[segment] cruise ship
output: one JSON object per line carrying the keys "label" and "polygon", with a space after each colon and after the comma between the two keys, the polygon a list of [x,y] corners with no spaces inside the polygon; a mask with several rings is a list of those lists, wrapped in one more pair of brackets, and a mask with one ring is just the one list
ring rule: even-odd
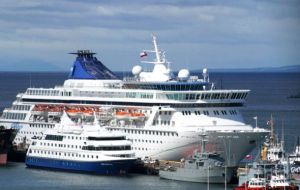
{"label": "cruise ship", "polygon": [[196,76],[192,76],[188,69],[181,69],[176,76],[170,67],[170,62],[167,61],[165,52],[159,49],[156,37],[153,35],[153,50],[143,50],[141,54],[142,64],[152,64],[154,68],[150,71],[146,71],[139,65],[134,66],[132,70],[132,77],[125,77],[121,80],[95,57],[95,53],[87,50],[82,50],[72,53],[77,56],[70,73],[69,77],[62,86],[56,86],[52,88],[28,88],[24,93],[19,93],[11,108],[5,108],[0,119],[0,123],[8,128],[20,128],[14,142],[16,147],[28,149],[33,137],[41,136],[45,130],[53,128],[56,124],[61,122],[61,117],[64,109],[74,123],[90,123],[94,111],[100,125],[111,131],[124,132],[129,140],[133,143],[132,147],[137,157],[141,158],[165,160],[178,160],[192,154],[195,149],[200,149],[200,140],[202,135],[208,135],[207,151],[219,153],[226,161],[226,167],[235,166],[266,137],[269,131],[246,124],[239,110],[243,107],[250,90],[230,89],[216,89],[209,79],[209,74],[206,68]]}
{"label": "cruise ship", "polygon": [[114,175],[127,173],[135,161],[135,154],[131,146],[133,142],[126,140],[126,136],[120,132],[118,133],[114,133],[100,126],[96,118],[94,119],[94,123],[82,125],[83,124],[74,123],[69,117],[66,112],[63,112],[60,123],[56,125],[53,129],[49,129],[44,132],[42,136],[31,139],[31,143],[27,152],[25,164],[29,167],[34,167],[55,169],[82,172],[90,172],[98,174],[109,174]]}

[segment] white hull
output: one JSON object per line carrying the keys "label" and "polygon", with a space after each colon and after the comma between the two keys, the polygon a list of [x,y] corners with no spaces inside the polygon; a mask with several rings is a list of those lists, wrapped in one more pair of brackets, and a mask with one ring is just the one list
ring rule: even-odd
{"label": "white hull", "polygon": [[[133,148],[135,151],[137,157],[143,158],[147,156],[153,159],[164,160],[173,160],[177,161],[181,159],[181,158],[185,158],[191,155],[195,149],[200,149],[200,140],[199,136],[204,134],[201,132],[178,132],[178,136],[162,136],[152,135],[148,133],[143,135],[144,134],[133,134],[131,129],[118,129],[126,133],[127,139],[130,139],[133,143]],[[206,147],[207,151],[219,153],[226,161],[226,165],[230,167],[234,167],[238,165],[241,160],[252,150],[256,147],[259,142],[265,138],[266,132],[262,133],[259,133],[251,131],[248,132],[244,131],[242,132],[234,131],[228,132],[214,131],[208,133],[208,141]]]}

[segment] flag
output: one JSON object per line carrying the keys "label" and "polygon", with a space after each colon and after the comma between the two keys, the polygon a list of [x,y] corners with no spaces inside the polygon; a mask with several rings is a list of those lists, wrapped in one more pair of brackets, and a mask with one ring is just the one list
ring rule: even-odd
{"label": "flag", "polygon": [[247,155],[246,156],[247,161],[248,160],[252,160],[253,156],[249,154]]}
{"label": "flag", "polygon": [[144,52],[141,52],[140,55],[141,58],[147,56],[147,54],[144,50]]}
{"label": "flag", "polygon": [[257,116],[256,116],[252,118],[255,120],[257,120]]}
{"label": "flag", "polygon": [[271,125],[271,121],[269,119],[267,122],[267,125]]}

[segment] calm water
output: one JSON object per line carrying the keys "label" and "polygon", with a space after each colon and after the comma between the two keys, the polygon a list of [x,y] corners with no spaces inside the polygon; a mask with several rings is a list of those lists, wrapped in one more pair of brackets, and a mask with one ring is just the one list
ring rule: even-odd
{"label": "calm water", "polygon": [[[295,144],[297,136],[300,136],[300,99],[287,98],[292,95],[300,94],[300,73],[211,73],[210,78],[215,83],[217,87],[222,87],[228,89],[250,89],[251,91],[247,102],[247,106],[242,112],[246,123],[255,125],[253,117],[258,115],[258,125],[262,127],[267,127],[266,122],[272,113],[277,125],[277,132],[281,135],[283,122],[285,139],[287,150],[292,150]],[[13,189],[75,189],[136,189],[140,190],[147,189],[185,189],[189,190],[198,189],[207,189],[206,184],[183,182],[164,180],[156,176],[135,175],[123,176],[100,176],[84,174],[50,171],[34,169],[27,169],[23,163],[10,163],[4,167],[0,167],[0,190]],[[27,87],[52,87],[56,85],[61,85],[67,77],[67,73],[0,73],[0,112],[5,107],[10,107],[18,92],[24,92]],[[224,189],[223,185],[214,185],[210,184],[210,189]]]}

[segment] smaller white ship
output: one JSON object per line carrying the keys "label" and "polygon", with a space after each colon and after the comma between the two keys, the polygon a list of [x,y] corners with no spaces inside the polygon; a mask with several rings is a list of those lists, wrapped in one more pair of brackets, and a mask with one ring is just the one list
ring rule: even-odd
{"label": "smaller white ship", "polygon": [[68,170],[82,172],[90,172],[98,174],[105,174],[114,175],[127,173],[133,163],[136,159],[135,154],[131,147],[132,143],[126,139],[125,135],[121,133],[111,132],[99,126],[99,125],[95,116],[95,122],[89,125],[85,125],[77,124],[70,119],[64,110],[61,120],[61,124],[57,124],[54,128],[46,131],[41,137],[32,139],[32,142],[27,152],[25,164],[29,167],[33,167],[48,168],[62,170]]}
{"label": "smaller white ship", "polygon": [[193,155],[191,158],[184,160],[183,158],[181,161],[180,167],[174,167],[167,164],[166,166],[161,168],[158,175],[162,178],[181,181],[197,182],[202,183],[228,183],[232,176],[232,170],[227,170],[224,164],[226,161],[217,154],[205,151],[205,142],[206,141],[202,140],[201,152],[195,150]]}

